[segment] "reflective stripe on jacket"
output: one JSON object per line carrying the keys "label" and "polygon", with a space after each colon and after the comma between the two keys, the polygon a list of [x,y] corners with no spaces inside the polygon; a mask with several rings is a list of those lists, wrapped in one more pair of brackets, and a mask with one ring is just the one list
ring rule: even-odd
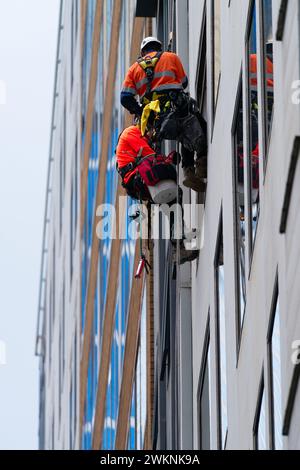
{"label": "reflective stripe on jacket", "polygon": [[[183,88],[182,84],[187,80],[186,74],[180,59],[175,53],[168,52],[164,52],[161,56],[155,67],[153,80],[151,84],[151,91],[154,92],[154,91],[158,92],[166,90],[182,90]],[[148,80],[145,72],[138,62],[135,62],[129,69],[123,83],[122,92],[126,92],[134,95],[138,94],[142,98],[146,92]],[[158,53],[154,51],[155,52],[149,52],[146,57],[153,57]]]}
{"label": "reflective stripe on jacket", "polygon": [[[255,54],[251,54],[250,57],[250,81],[251,87],[255,88],[256,87],[257,89],[257,55]],[[265,71],[266,75],[267,86],[268,90],[272,91],[273,89],[273,64],[269,58],[267,56],[265,65],[266,69]]]}

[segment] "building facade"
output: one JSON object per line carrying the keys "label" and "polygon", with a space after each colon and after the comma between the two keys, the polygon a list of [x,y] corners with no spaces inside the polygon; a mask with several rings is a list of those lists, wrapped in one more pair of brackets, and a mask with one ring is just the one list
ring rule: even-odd
{"label": "building facade", "polygon": [[[40,358],[40,447],[50,449],[299,449],[299,358],[300,330],[298,280],[299,238],[300,224],[297,217],[300,127],[299,89],[300,63],[300,8],[298,0],[127,0],[61,1],[47,190],[36,351]],[[134,202],[125,197],[116,173],[114,151],[119,133],[133,120],[120,106],[119,93],[127,68],[137,58],[142,36],[156,34],[164,45],[180,55],[189,79],[189,93],[195,98],[207,122],[208,136],[208,174],[205,204],[200,206],[196,192],[183,190],[186,228],[196,230],[197,239],[191,242],[200,248],[198,260],[182,265],[174,261],[174,247],[163,236],[163,220],[156,227],[160,237],[143,245],[152,267],[149,275],[136,280],[134,275],[139,259],[139,243],[130,236],[132,226],[128,214]],[[113,206],[116,216],[108,230],[103,221]],[[172,143],[166,143],[165,151],[175,148]]]}

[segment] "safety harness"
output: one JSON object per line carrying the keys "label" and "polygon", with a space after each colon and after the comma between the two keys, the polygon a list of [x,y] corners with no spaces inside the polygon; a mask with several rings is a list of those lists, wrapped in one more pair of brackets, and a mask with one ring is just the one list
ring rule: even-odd
{"label": "safety harness", "polygon": [[[177,175],[175,166],[170,164],[171,162],[170,157],[166,158],[161,155],[152,154],[144,157],[138,156],[135,162],[131,162],[127,165],[121,168],[116,168],[122,179],[122,185],[126,190],[128,195],[136,199],[151,200],[150,194],[148,190],[148,186],[155,186],[160,181],[170,179],[177,182]],[[133,170],[137,167],[137,172],[125,183],[124,178],[128,172]]]}
{"label": "safety harness", "polygon": [[127,173],[133,171],[141,162],[144,158],[148,158],[148,156],[144,157],[142,157],[143,147],[141,147],[136,157],[135,156],[135,161],[133,162],[128,163],[127,165],[120,168],[119,168],[117,164],[117,170],[123,180]]}
{"label": "safety harness", "polygon": [[152,82],[154,78],[154,71],[157,64],[159,60],[163,53],[163,51],[159,51],[156,55],[152,57],[150,56],[140,57],[137,61],[137,62],[144,71],[146,75],[147,81],[146,87],[146,91],[145,95],[146,97],[150,96],[151,92]]}

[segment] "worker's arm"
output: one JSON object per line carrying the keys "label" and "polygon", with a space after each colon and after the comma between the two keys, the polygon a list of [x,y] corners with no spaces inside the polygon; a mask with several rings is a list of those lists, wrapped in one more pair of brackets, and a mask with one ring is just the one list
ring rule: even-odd
{"label": "worker's arm", "polygon": [[182,82],[182,85],[184,89],[186,89],[188,85],[188,79],[189,78],[185,77]]}
{"label": "worker's arm", "polygon": [[130,67],[124,80],[121,92],[121,102],[122,106],[126,108],[131,114],[141,115],[142,111],[140,106],[137,102],[135,98],[137,92],[135,84],[134,77],[133,73],[134,65]]}
{"label": "worker's arm", "polygon": [[179,57],[180,56],[175,55],[176,67],[176,72],[178,80],[181,82],[184,89],[187,88],[188,84],[188,79],[185,72],[183,65]]}
{"label": "worker's arm", "polygon": [[121,102],[122,106],[128,110],[131,114],[139,115],[139,117],[142,113],[142,108],[138,103],[135,98],[135,97],[132,93],[121,90]]}

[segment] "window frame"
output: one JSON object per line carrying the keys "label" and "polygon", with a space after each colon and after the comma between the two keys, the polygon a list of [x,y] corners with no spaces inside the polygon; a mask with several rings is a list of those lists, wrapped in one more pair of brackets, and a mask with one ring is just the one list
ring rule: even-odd
{"label": "window frame", "polygon": [[[217,240],[216,242],[214,262],[214,279],[215,301],[215,326],[216,348],[216,373],[217,395],[217,406],[218,428],[218,449],[221,450],[226,448],[226,444],[228,431],[228,413],[227,372],[227,365],[225,370],[226,378],[226,391],[227,403],[226,401],[227,428],[224,441],[224,446],[223,448],[222,435],[222,414],[221,397],[222,393],[221,372],[221,355],[220,340],[219,295],[218,266],[218,263],[221,241],[223,245],[223,257],[224,255],[224,246],[223,223],[223,207],[221,207],[218,226]],[[226,326],[225,328],[225,348],[226,346]],[[226,351],[225,349],[226,359],[227,357]],[[224,295],[225,297],[225,290]]]}
{"label": "window frame", "polygon": [[[207,100],[207,0],[204,0],[202,20],[199,43],[198,50],[198,55],[196,71],[195,87],[196,89],[196,98],[200,113],[203,118],[202,121],[203,126],[205,120],[205,129],[208,140],[208,136],[207,121],[208,123],[207,109],[208,105]],[[196,197],[197,204],[201,205],[200,200],[200,194],[197,192]],[[198,272],[199,259],[197,259],[197,270]]]}
{"label": "window frame", "polygon": [[201,112],[203,107],[205,93],[207,86],[207,4],[205,0],[203,8],[203,14],[201,27],[199,44],[198,53],[198,58],[196,72],[196,81],[195,79],[196,87],[196,93],[198,100],[198,105]]}
{"label": "window frame", "polygon": [[[250,163],[252,163],[251,154],[252,154],[251,143],[252,145],[251,134],[249,96],[250,91],[249,82],[250,73],[249,60],[249,48],[252,20],[255,10],[255,19],[256,47],[258,51],[259,43],[257,36],[257,17],[258,15],[257,0],[250,0],[249,4],[245,40],[245,69],[246,75],[244,79],[245,87],[245,94],[246,98],[244,108],[246,110],[245,117],[246,126],[245,151],[247,170],[247,177],[245,181],[246,182],[247,206],[247,211],[248,251],[249,265],[248,274],[248,278],[250,278],[252,262],[255,244],[259,221],[260,209],[260,204],[258,204],[258,209],[256,225],[254,235],[252,226],[253,222],[252,191],[251,192],[252,184],[252,167]],[[258,109],[258,113],[260,113],[261,109]],[[260,143],[258,134],[258,144]],[[260,195],[260,188],[258,188],[259,192]],[[260,161],[259,166],[260,168]]]}
{"label": "window frame", "polygon": [[[263,140],[263,150],[262,154],[263,174],[265,179],[265,177],[268,159],[269,149],[273,123],[274,111],[274,91],[273,94],[273,102],[272,113],[270,122],[268,130],[268,112],[267,95],[266,76],[267,72],[266,69],[266,65],[265,34],[265,19],[264,0],[262,0],[259,11],[259,17],[260,29],[261,35],[259,44],[261,51],[262,62],[261,66],[262,98],[262,122],[263,130],[262,134]],[[274,30],[273,18],[272,16],[273,46],[275,41]],[[272,0],[271,1],[272,15],[273,17],[273,9]],[[274,78],[274,69],[273,71],[273,80]],[[274,66],[274,60],[273,62],[273,68]]]}
{"label": "window frame", "polygon": [[[210,310],[209,308],[204,341],[202,351],[202,355],[200,371],[198,383],[197,394],[197,412],[198,434],[198,446],[200,450],[203,450],[202,444],[201,425],[202,420],[201,417],[201,401],[204,384],[205,374],[206,368],[209,367],[208,358],[210,343]],[[211,415],[210,418],[210,428],[209,432],[211,438]],[[210,440],[210,449],[212,448],[212,444]],[[211,385],[209,383],[209,388]],[[213,397],[209,397],[210,399]]]}
{"label": "window frame", "polygon": [[[279,303],[279,292],[278,271],[277,267],[276,273],[273,293],[271,305],[271,311],[268,328],[267,337],[267,349],[268,371],[268,380],[269,384],[268,391],[268,397],[269,419],[269,431],[270,447],[273,451],[276,449],[275,444],[275,432],[274,409],[274,399],[273,376],[272,344],[273,336],[277,307]],[[282,418],[281,429],[283,424],[283,409],[281,409]]]}
{"label": "window frame", "polygon": [[221,78],[221,12],[222,4],[221,0],[220,1],[220,70],[218,79],[216,87],[215,78],[215,74],[216,70],[215,63],[215,46],[216,42],[215,37],[215,0],[211,0],[211,20],[210,24],[211,32],[211,38],[210,38],[212,54],[211,55],[211,62],[212,84],[211,102],[212,118],[211,139],[212,141],[215,121],[216,111],[218,102],[220,86]]}
{"label": "window frame", "polygon": [[[253,450],[260,450],[258,446],[258,442],[259,422],[263,403],[263,399],[265,396],[265,412],[267,409],[267,405],[266,400],[268,400],[268,396],[267,391],[265,386],[264,373],[264,367],[262,367],[262,369],[260,381],[258,391],[258,395],[255,414],[253,428]],[[267,415],[265,421],[267,427],[268,420],[267,422]],[[267,430],[266,428],[266,440],[267,438]],[[266,448],[268,443],[266,441]]]}
{"label": "window frame", "polygon": [[[245,297],[245,302],[243,316],[241,315],[240,306],[240,275],[241,277],[240,268],[240,255],[238,245],[238,229],[239,231],[238,222],[237,193],[236,156],[236,136],[237,122],[239,115],[239,109],[240,99],[242,99],[243,115],[243,120],[242,124],[243,132],[243,146],[245,150],[244,121],[244,100],[243,93],[244,89],[243,80],[243,71],[241,66],[236,97],[231,133],[232,145],[232,167],[233,189],[233,204],[234,222],[233,226],[234,234],[234,253],[235,275],[235,286],[236,290],[235,301],[236,312],[235,316],[236,322],[236,355],[238,360],[240,346],[245,315],[246,311],[247,295]],[[246,176],[244,170],[244,197],[246,201]],[[245,241],[245,283],[247,283],[246,270],[246,240]],[[247,223],[247,214],[245,210],[245,233],[246,231]]]}

